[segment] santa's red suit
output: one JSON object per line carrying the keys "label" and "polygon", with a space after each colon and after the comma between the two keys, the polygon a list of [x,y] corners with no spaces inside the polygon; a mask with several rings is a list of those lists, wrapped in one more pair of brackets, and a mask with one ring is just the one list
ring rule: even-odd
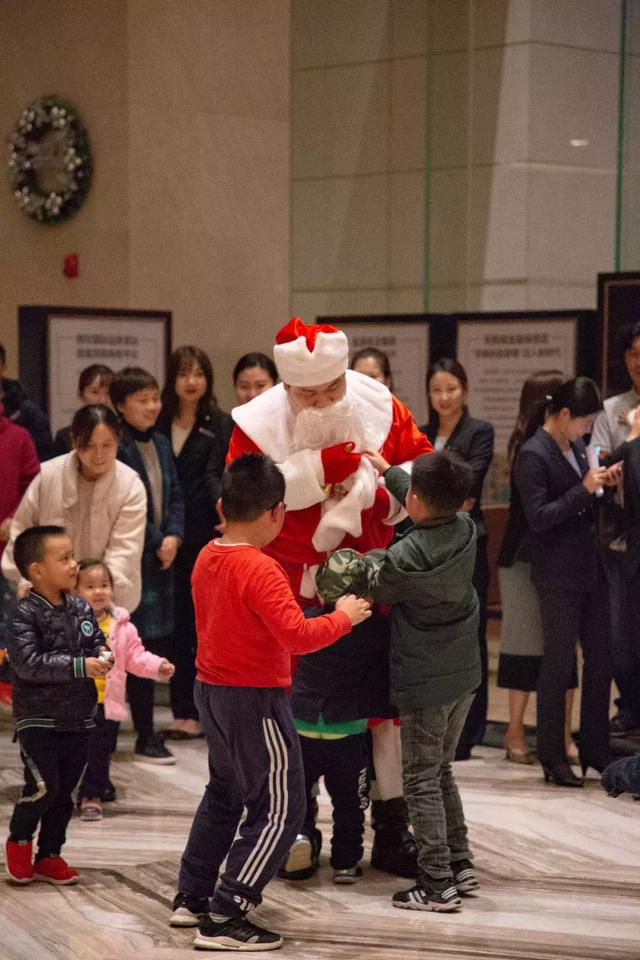
{"label": "santa's red suit", "polygon": [[[335,495],[335,456],[340,456],[341,446],[339,442],[330,449],[296,449],[296,414],[282,382],[232,412],[235,427],[229,445],[228,462],[243,454],[261,452],[271,456],[286,477],[286,517],[281,534],[265,550],[285,568],[302,602],[308,603],[315,598],[314,573],[330,551],[348,545],[362,551],[378,547],[386,547],[392,538],[394,525],[405,517],[404,507],[393,498],[366,459],[358,459],[357,468],[342,481],[340,493]],[[428,440],[417,428],[409,411],[383,384],[354,371],[346,370],[346,400],[349,410],[345,413],[344,442],[352,441],[355,454],[366,448],[380,450],[389,464],[410,466],[413,460],[432,449]],[[293,385],[305,387],[330,382],[332,373],[345,373],[348,346],[345,336],[334,328],[307,327],[296,318],[280,332],[274,354],[282,378],[295,377]],[[290,342],[309,353],[309,365],[303,372],[290,368],[292,357],[282,353]],[[333,334],[339,342],[331,345],[342,358],[330,365],[318,363],[315,355]],[[317,330],[333,331],[318,338]],[[349,418],[354,427],[350,434]]]}
{"label": "santa's red suit", "polygon": [[[330,552],[346,545],[362,551],[387,546],[393,535],[393,526],[406,516],[404,505],[396,501],[361,450],[379,450],[390,465],[403,465],[409,472],[416,457],[433,450],[427,438],[418,430],[408,409],[381,383],[348,369],[348,342],[345,334],[331,326],[305,325],[299,318],[293,318],[277,335],[273,354],[282,382],[231,413],[235,424],[229,447],[228,463],[245,453],[267,453],[278,465],[286,479],[285,501],[287,510],[282,532],[265,550],[284,567],[302,606],[317,603],[314,574]],[[371,863],[380,869],[411,878],[417,874],[417,853],[409,827],[402,788],[399,730],[385,720],[372,729],[373,757],[376,774],[376,793],[372,795],[372,823],[375,833]],[[307,394],[306,403],[286,389],[285,384]],[[314,393],[322,397],[315,404]]]}

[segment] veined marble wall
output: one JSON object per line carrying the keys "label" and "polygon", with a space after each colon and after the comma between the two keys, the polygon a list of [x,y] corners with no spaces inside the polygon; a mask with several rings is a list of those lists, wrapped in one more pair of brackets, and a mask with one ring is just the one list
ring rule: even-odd
{"label": "veined marble wall", "polygon": [[[16,372],[18,303],[37,303],[171,309],[174,315],[174,343],[195,342],[211,352],[217,376],[217,391],[223,405],[231,402],[230,370],[241,351],[269,348],[275,329],[287,320],[289,290],[290,12],[287,0],[65,0],[24,0],[3,3],[0,54],[2,68],[1,126],[7,135],[23,108],[39,95],[54,92],[70,99],[80,110],[92,139],[96,172],[91,195],[76,218],[60,226],[42,227],[21,215],[8,187],[0,191],[0,336],[9,350],[11,371]],[[69,251],[80,254],[80,278],[68,281],[61,273],[63,256]]]}
{"label": "veined marble wall", "polygon": [[320,313],[376,313],[433,310],[594,307],[596,272],[613,269],[620,0],[294,0],[292,301],[294,309],[309,318]]}

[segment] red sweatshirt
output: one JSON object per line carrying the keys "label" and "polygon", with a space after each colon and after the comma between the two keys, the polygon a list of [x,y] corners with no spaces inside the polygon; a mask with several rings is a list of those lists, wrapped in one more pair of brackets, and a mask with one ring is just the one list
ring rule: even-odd
{"label": "red sweatshirt", "polygon": [[192,590],[195,609],[198,644],[196,663],[198,679],[206,683],[226,686],[271,687],[288,687],[291,683],[291,653],[310,653],[329,645],[351,631],[351,621],[344,612],[338,611],[312,619],[305,619],[295,599],[285,572],[277,562],[253,546],[243,545],[224,546],[212,540],[199,554],[192,575]]}
{"label": "red sweatshirt", "polygon": [[[33,441],[27,430],[11,421],[0,413],[0,522],[13,515],[19,504],[22,497],[30,483],[40,470],[40,465]],[[0,557],[6,544],[0,540]],[[0,411],[2,406],[0,401]]]}

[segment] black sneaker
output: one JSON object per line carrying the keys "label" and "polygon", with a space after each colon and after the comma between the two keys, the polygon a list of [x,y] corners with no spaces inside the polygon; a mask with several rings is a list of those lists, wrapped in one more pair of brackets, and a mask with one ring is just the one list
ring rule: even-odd
{"label": "black sneaker", "polygon": [[322,838],[320,833],[316,836],[310,837],[305,834],[298,834],[290,849],[286,861],[277,873],[278,878],[289,880],[301,880],[308,879],[314,875],[318,867]]}
{"label": "black sneaker", "polygon": [[137,760],[148,763],[168,765],[175,764],[175,757],[165,746],[162,737],[158,735],[155,735],[147,740],[137,740],[134,753]]}
{"label": "black sneaker", "polygon": [[474,872],[471,861],[465,859],[452,863],[451,868],[453,875],[453,882],[459,894],[466,894],[471,893],[479,888],[479,882]]}
{"label": "black sneaker", "polygon": [[207,915],[200,923],[198,930],[193,942],[194,947],[202,949],[238,951],[264,951],[277,949],[283,945],[283,938],[278,934],[256,926],[244,917],[217,922]]}
{"label": "black sneaker", "polygon": [[103,803],[110,802],[114,802],[116,799],[116,788],[109,778],[107,782],[107,786],[103,793],[101,798]]}
{"label": "black sneaker", "polygon": [[451,912],[459,909],[463,905],[458,892],[451,879],[435,880],[423,874],[416,884],[408,890],[395,893],[392,898],[392,902],[395,907],[412,910],[416,910],[440,912]]}
{"label": "black sneaker", "polygon": [[209,902],[208,898],[193,899],[184,893],[178,893],[173,902],[172,909],[172,914],[169,921],[170,925],[176,927],[197,927],[209,911]]}

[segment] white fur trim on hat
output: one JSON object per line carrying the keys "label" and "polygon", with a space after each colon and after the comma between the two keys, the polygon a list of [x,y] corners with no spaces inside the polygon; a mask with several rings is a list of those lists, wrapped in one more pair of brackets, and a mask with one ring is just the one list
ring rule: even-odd
{"label": "white fur trim on hat", "polygon": [[273,353],[278,372],[283,382],[289,385],[301,387],[313,387],[336,380],[346,372],[348,364],[348,343],[346,335],[340,330],[330,333],[318,332],[313,350],[309,349],[307,338],[303,334],[291,342],[275,344]]}

